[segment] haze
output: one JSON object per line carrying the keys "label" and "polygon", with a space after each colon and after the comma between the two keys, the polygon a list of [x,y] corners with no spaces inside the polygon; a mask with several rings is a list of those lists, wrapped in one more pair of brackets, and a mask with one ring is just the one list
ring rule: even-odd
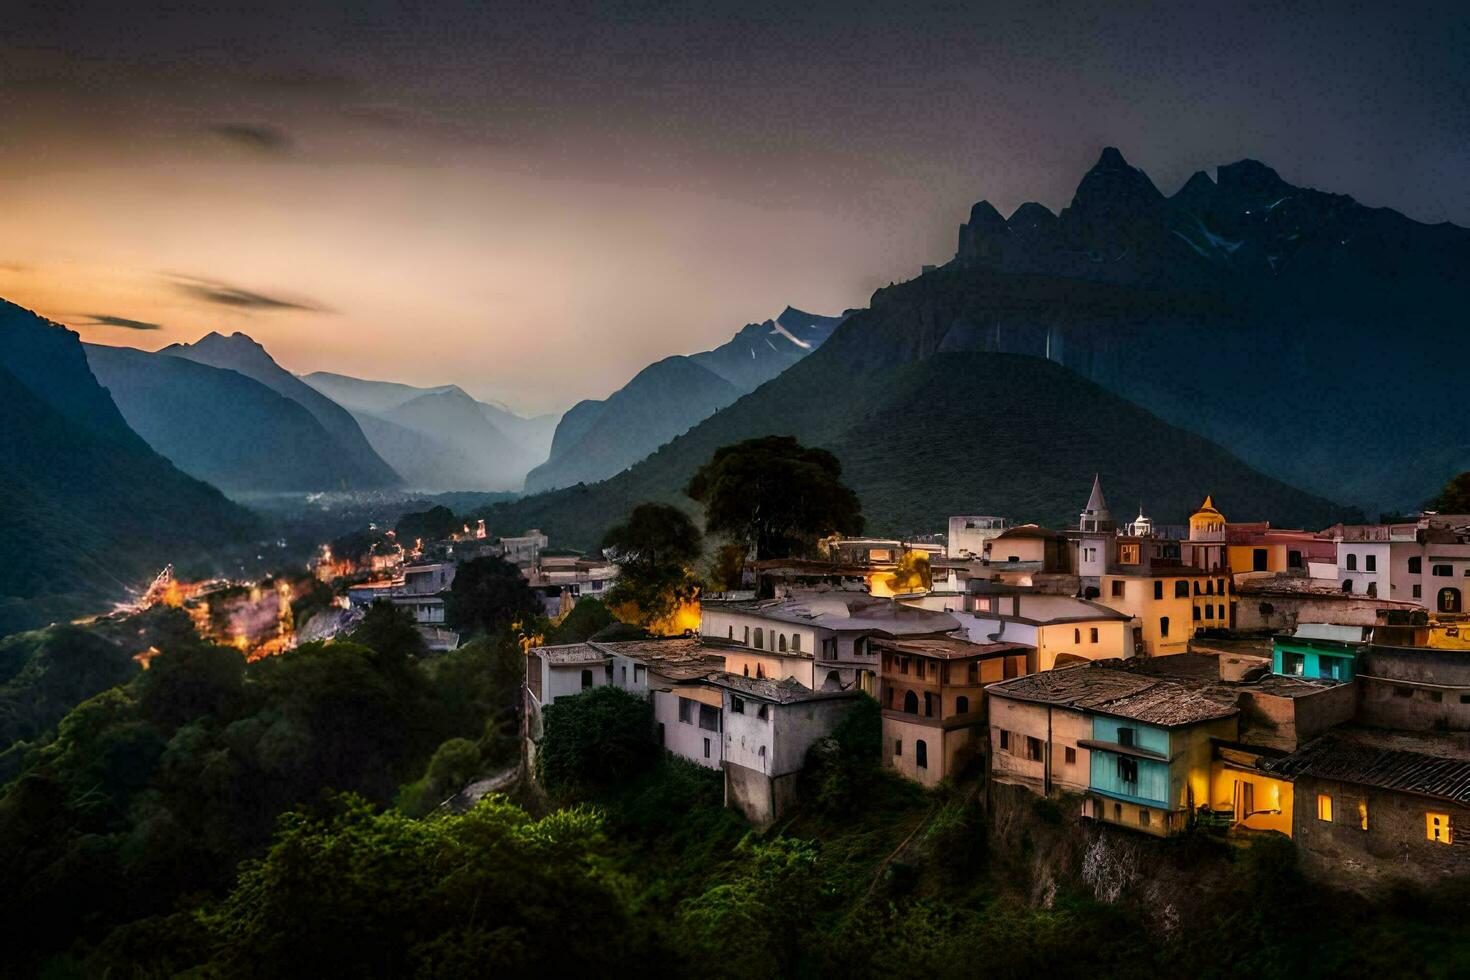
{"label": "haze", "polygon": [[982,196],[1007,212],[1027,199],[1060,209],[1102,145],[1116,145],[1170,194],[1194,171],[1249,156],[1269,162],[1290,182],[1339,190],[1427,221],[1470,222],[1469,28],[1458,4],[1419,5],[1414,17],[1339,3],[1178,10],[1173,4],[1114,6],[1079,13],[1036,2],[886,12],[857,5],[701,5],[677,11],[660,4],[531,5],[444,13],[370,2],[327,13],[274,2],[243,10],[151,12],[87,3],[24,5],[8,15],[0,72],[0,294],[76,328],[87,341],[155,348],[212,330],[249,332],[294,371],[325,370],[425,384],[453,383],[531,414],[606,395],[651,359],[708,348],[790,304],[825,314],[864,304],[874,288],[951,257],[955,227]]}

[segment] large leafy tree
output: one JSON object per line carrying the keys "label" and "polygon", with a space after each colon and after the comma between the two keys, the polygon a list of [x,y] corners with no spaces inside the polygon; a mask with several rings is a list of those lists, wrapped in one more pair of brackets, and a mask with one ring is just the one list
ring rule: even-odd
{"label": "large leafy tree", "polygon": [[496,634],[515,623],[524,623],[542,615],[542,607],[538,598],[515,565],[494,556],[487,556],[460,563],[446,599],[446,619],[456,629]]}
{"label": "large leafy tree", "polygon": [[636,506],[625,522],[609,529],[602,544],[619,568],[619,579],[607,598],[610,604],[625,617],[647,626],[668,622],[679,605],[694,598],[698,590],[698,579],[691,568],[702,552],[702,534],[689,516],[676,507],[659,503],[646,503]]}
{"label": "large leafy tree", "polygon": [[417,537],[426,542],[443,539],[462,529],[463,524],[448,507],[437,505],[425,511],[406,513],[398,519],[395,529],[398,540],[409,547]]}
{"label": "large leafy tree", "polygon": [[1427,504],[1425,508],[1443,514],[1461,514],[1470,513],[1470,470],[1459,474],[1447,482],[1436,497]]}
{"label": "large leafy tree", "polygon": [[833,533],[860,534],[864,524],[857,495],[841,481],[841,464],[830,451],[802,446],[793,436],[767,436],[720,448],[694,475],[686,492],[706,507],[706,529],[746,545],[758,560],[798,556],[812,553],[818,540]]}
{"label": "large leafy tree", "polygon": [[598,787],[614,786],[648,767],[657,756],[651,702],[614,686],[591,688],[575,696],[559,698],[544,708],[545,733],[538,747],[536,763],[541,777],[553,793],[572,795]]}

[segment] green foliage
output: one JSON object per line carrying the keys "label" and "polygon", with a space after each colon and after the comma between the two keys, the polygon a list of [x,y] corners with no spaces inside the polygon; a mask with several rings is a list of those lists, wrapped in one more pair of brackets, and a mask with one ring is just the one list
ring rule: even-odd
{"label": "green foliage", "polygon": [[615,622],[615,617],[602,601],[591,597],[578,600],[569,613],[546,633],[546,644],[567,644],[584,642]]}
{"label": "green foliage", "polygon": [[1426,509],[1445,514],[1461,514],[1470,513],[1470,470],[1459,474],[1449,480],[1434,498],[1425,505]]}
{"label": "green foliage", "polygon": [[757,560],[804,555],[813,551],[817,540],[834,533],[857,534],[864,528],[858,496],[841,482],[842,464],[827,450],[804,447],[792,436],[765,436],[722,447],[692,475],[687,495],[705,505],[707,529],[751,548]]}
{"label": "green foliage", "polygon": [[412,655],[422,655],[427,653],[427,645],[415,626],[413,618],[405,609],[401,609],[386,599],[378,599],[373,602],[360,622],[350,636],[351,641],[380,652],[397,651]]}
{"label": "green foliage", "polygon": [[550,792],[568,795],[610,785],[643,771],[655,760],[657,747],[654,741],[651,702],[612,685],[588,689],[575,696],[560,698],[543,708],[544,734],[537,751],[538,774]]}
{"label": "green foliage", "polygon": [[446,618],[451,626],[461,630],[495,634],[515,624],[530,621],[540,617],[542,610],[540,601],[516,567],[498,557],[487,556],[460,563],[446,599]]}
{"label": "green foliage", "polygon": [[[681,602],[692,600],[698,593],[699,583],[692,566],[702,552],[702,535],[689,517],[677,508],[662,503],[643,503],[634,508],[626,522],[609,529],[603,541],[603,547],[609,550],[619,568],[619,577],[607,597],[608,604],[619,609],[622,616],[645,626],[668,620]],[[632,617],[621,611],[627,607],[637,611]]]}
{"label": "green foliage", "polygon": [[417,539],[421,539],[425,544],[444,539],[461,530],[464,524],[449,508],[442,505],[436,505],[425,511],[404,514],[397,521],[394,529],[398,540],[408,547]]}
{"label": "green foliage", "polygon": [[423,816],[468,784],[481,772],[483,764],[479,744],[466,738],[454,738],[442,743],[431,759],[427,770],[422,778],[404,787],[397,801],[398,808],[410,816]]}
{"label": "green foliage", "polygon": [[231,895],[202,918],[214,941],[214,967],[227,976],[479,977],[501,975],[558,976],[617,973],[633,966],[626,912],[598,857],[603,846],[598,818],[584,810],[559,811],[539,821],[500,798],[491,797],[464,815],[417,821],[392,812],[376,812],[360,799],[344,798],[332,816],[286,815],[266,857],[246,865]]}

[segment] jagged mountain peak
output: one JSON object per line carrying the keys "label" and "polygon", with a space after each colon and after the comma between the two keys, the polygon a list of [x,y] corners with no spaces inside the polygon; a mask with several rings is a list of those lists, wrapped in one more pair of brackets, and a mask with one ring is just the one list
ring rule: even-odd
{"label": "jagged mountain peak", "polygon": [[1216,170],[1220,189],[1228,191],[1254,193],[1252,194],[1288,192],[1296,189],[1283,180],[1275,170],[1257,160],[1244,159],[1235,163],[1221,166]]}
{"label": "jagged mountain peak", "polygon": [[1107,147],[1103,151],[1097,163],[1084,175],[1074,195],[1071,208],[1082,210],[1103,207],[1149,205],[1162,201],[1164,197],[1144,171],[1128,164],[1116,147]]}
{"label": "jagged mountain peak", "polygon": [[1006,225],[1006,220],[988,200],[981,200],[972,207],[969,222],[972,228],[977,230],[994,231],[1003,231]]}

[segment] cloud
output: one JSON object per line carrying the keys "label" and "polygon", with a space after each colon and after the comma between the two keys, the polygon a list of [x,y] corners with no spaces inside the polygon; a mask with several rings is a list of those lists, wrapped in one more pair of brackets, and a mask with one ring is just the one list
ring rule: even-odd
{"label": "cloud", "polygon": [[220,281],[188,276],[168,275],[174,288],[179,292],[194,299],[238,310],[277,311],[298,311],[316,313],[330,313],[335,312],[324,305],[305,299],[287,299],[271,296],[234,286]]}
{"label": "cloud", "polygon": [[138,330],[156,330],[161,329],[161,325],[157,323],[132,319],[108,314],[96,313],[80,314],[90,319],[83,322],[75,322],[73,326],[102,326],[117,327]]}
{"label": "cloud", "polygon": [[275,127],[261,124],[231,123],[217,123],[207,127],[208,131],[214,134],[249,150],[263,155],[278,156],[288,154],[293,147],[294,142],[289,134]]}

